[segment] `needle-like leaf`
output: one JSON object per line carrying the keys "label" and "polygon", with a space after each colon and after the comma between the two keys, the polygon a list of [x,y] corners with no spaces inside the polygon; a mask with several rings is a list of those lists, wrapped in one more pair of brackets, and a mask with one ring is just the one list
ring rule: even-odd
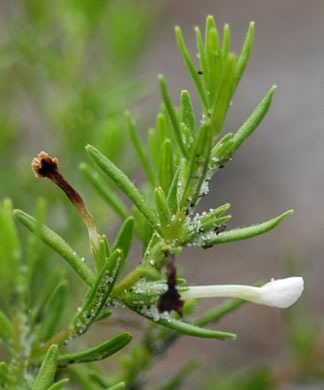
{"label": "needle-like leaf", "polygon": [[275,227],[287,217],[293,213],[293,210],[289,210],[279,216],[272,219],[268,221],[258,224],[246,227],[233,229],[222,233],[216,234],[216,233],[208,235],[205,239],[203,236],[200,240],[200,246],[208,246],[212,245],[221,244],[234,241],[242,240],[257,236],[267,232],[271,230]]}
{"label": "needle-like leaf", "polygon": [[7,316],[1,311],[0,312],[0,339],[2,342],[9,343],[11,342],[14,335],[14,329],[12,324],[9,320]]}
{"label": "needle-like leaf", "polygon": [[202,103],[203,107],[206,108],[207,106],[207,98],[204,90],[202,81],[199,75],[196,67],[193,62],[188,50],[185,44],[183,37],[182,32],[179,26],[176,26],[175,29],[176,38],[179,50],[183,58],[185,64],[189,72],[197,91]]}
{"label": "needle-like leaf", "polygon": [[254,22],[250,22],[248,30],[242,49],[241,53],[237,62],[236,68],[235,72],[234,85],[232,93],[234,94],[234,93],[243,74],[249,59],[250,54],[252,49],[254,36],[254,27],[255,23]]}
{"label": "needle-like leaf", "polygon": [[160,230],[156,216],[152,210],[147,204],[143,196],[135,186],[123,172],[118,168],[107,158],[98,150],[91,145],[87,145],[86,149],[89,154],[93,159],[98,166],[102,169],[104,173],[108,175],[115,183],[133,202],[139,210],[146,218],[151,225],[159,232]]}
{"label": "needle-like leaf", "polygon": [[26,228],[32,232],[38,232],[42,241],[63,257],[80,276],[87,284],[91,286],[94,282],[94,276],[88,267],[78,254],[69,246],[65,240],[56,233],[43,224],[39,229],[38,224],[36,219],[24,212],[20,210],[14,210],[14,214],[18,221],[22,223]]}
{"label": "needle-like leaf", "polygon": [[171,318],[165,318],[160,316],[157,312],[157,307],[151,307],[151,309],[147,309],[143,310],[133,308],[137,313],[154,322],[168,328],[175,330],[180,333],[195,337],[205,338],[226,339],[226,338],[235,339],[236,335],[232,333],[201,328],[197,326],[183,321]]}
{"label": "needle-like leaf", "polygon": [[62,387],[70,381],[68,380],[70,379],[67,378],[63,379],[55,383],[51,386],[50,386],[48,390],[60,390],[64,388]]}
{"label": "needle-like leaf", "polygon": [[260,101],[250,116],[239,129],[234,135],[232,139],[233,143],[234,143],[232,147],[231,154],[235,152],[245,140],[249,136],[250,136],[257,127],[264,117],[268,111],[270,107],[272,101],[273,95],[276,89],[276,86],[273,86],[267,93],[264,98]]}
{"label": "needle-like leaf", "polygon": [[127,257],[128,253],[131,246],[133,236],[134,224],[134,217],[128,217],[125,221],[121,228],[115,241],[113,245],[112,246],[112,251],[113,251],[118,248],[122,250],[125,260]]}
{"label": "needle-like leaf", "polygon": [[71,334],[74,335],[79,334],[79,335],[84,333],[96,319],[106,302],[122,268],[124,263],[124,257],[122,252],[120,249],[116,249],[111,255],[99,274],[93,286],[87,293],[83,306],[79,309],[77,314],[73,321]]}
{"label": "needle-like leaf", "polygon": [[88,349],[77,352],[65,354],[58,357],[58,366],[64,366],[76,363],[87,363],[105,359],[110,356],[114,354],[123,348],[132,340],[132,336],[129,332],[125,332],[119,334],[104,342]]}
{"label": "needle-like leaf", "polygon": [[148,180],[151,184],[154,189],[155,185],[155,178],[151,168],[151,165],[146,155],[142,142],[139,137],[136,131],[135,126],[135,120],[131,118],[130,114],[127,111],[126,116],[126,117],[128,121],[128,127],[131,141],[144,170]]}
{"label": "needle-like leaf", "polygon": [[48,390],[54,379],[56,369],[58,354],[58,349],[57,345],[52,345],[48,350],[43,361],[38,374],[33,385],[32,386],[32,390]]}
{"label": "needle-like leaf", "polygon": [[86,163],[80,163],[80,169],[81,171],[87,179],[93,186],[102,197],[110,206],[121,218],[121,219],[125,219],[129,216],[129,212],[126,205],[122,201],[114,192],[113,188],[109,188],[108,184],[101,178],[99,174]]}
{"label": "needle-like leaf", "polygon": [[188,158],[188,152],[185,145],[183,141],[180,125],[174,106],[169,95],[168,88],[163,76],[159,74],[159,81],[160,89],[162,97],[164,103],[171,122],[174,133],[175,138],[177,142],[178,147],[184,157]]}

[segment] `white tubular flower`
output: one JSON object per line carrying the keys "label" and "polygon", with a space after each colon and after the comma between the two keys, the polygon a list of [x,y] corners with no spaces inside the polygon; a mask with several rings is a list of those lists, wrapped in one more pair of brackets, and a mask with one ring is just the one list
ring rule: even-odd
{"label": "white tubular flower", "polygon": [[287,308],[296,302],[302,294],[304,287],[304,281],[302,277],[289,277],[284,279],[272,280],[261,287],[242,285],[225,285],[203,286],[198,286],[190,287],[181,293],[181,297],[184,299],[214,297],[218,297],[239,298],[251,302],[279,308]]}

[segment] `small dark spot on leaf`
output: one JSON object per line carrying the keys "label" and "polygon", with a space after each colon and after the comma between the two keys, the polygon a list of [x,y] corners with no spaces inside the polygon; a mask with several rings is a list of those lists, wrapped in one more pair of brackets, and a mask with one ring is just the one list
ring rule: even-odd
{"label": "small dark spot on leaf", "polygon": [[223,232],[227,229],[227,225],[226,224],[222,224],[218,226],[214,229],[214,231],[216,234],[217,235]]}

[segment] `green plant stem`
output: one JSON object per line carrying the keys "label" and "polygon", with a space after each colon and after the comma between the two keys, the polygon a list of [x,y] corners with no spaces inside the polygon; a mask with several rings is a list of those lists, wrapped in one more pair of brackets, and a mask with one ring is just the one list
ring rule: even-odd
{"label": "green plant stem", "polygon": [[111,296],[116,298],[120,298],[124,292],[126,290],[127,290],[137,282],[144,276],[146,275],[145,269],[144,271],[145,266],[144,264],[140,264],[139,266],[132,271],[122,280],[114,287]]}

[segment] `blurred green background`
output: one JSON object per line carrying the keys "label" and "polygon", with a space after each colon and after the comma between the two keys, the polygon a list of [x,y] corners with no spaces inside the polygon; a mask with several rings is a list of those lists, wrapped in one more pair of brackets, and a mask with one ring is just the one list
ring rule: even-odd
{"label": "blurred green background", "polygon": [[[49,182],[35,179],[30,168],[31,159],[42,149],[59,158],[62,171],[84,196],[97,221],[109,234],[113,234],[119,222],[82,176],[78,168],[80,162],[86,160],[84,145],[90,143],[98,147],[133,178],[140,182],[142,177],[134,168],[135,158],[130,146],[123,112],[126,108],[137,114],[144,137],[147,128],[152,125],[160,100],[156,84],[156,73],[163,72],[176,98],[183,87],[192,90],[174,39],[173,25],[180,24],[191,51],[195,51],[193,25],[203,25],[206,14],[213,14],[220,30],[225,22],[230,24],[234,49],[240,47],[249,21],[256,21],[255,43],[250,62],[233,104],[226,127],[235,130],[274,82],[279,87],[269,113],[257,132],[236,155],[235,159],[216,176],[210,193],[200,207],[214,207],[225,202],[232,203],[232,226],[247,225],[264,220],[292,207],[297,213],[271,233],[244,243],[236,243],[204,251],[193,249],[184,251],[180,259],[186,279],[192,284],[227,283],[252,283],[257,280],[288,275],[287,258],[293,263],[303,259],[302,271],[306,281],[307,314],[302,304],[284,318],[280,311],[249,305],[223,319],[222,328],[238,332],[239,336],[235,344],[181,338],[151,374],[155,381],[168,377],[193,356],[200,355],[205,359],[203,375],[192,382],[192,389],[210,372],[215,376],[210,381],[210,389],[239,389],[237,380],[224,378],[224,372],[243,374],[259,364],[272,367],[278,376],[292,355],[307,370],[297,381],[302,389],[321,389],[321,371],[314,362],[322,361],[309,345],[323,345],[317,328],[321,328],[323,300],[322,276],[324,271],[322,235],[323,229],[322,205],[323,189],[323,72],[324,42],[323,35],[324,1],[234,0],[229,2],[207,0],[198,3],[192,0],[165,1],[99,0],[1,0],[0,5],[0,198],[11,197],[15,206],[34,214],[35,198],[42,196],[47,199],[48,209],[47,223],[81,251],[86,249],[86,232],[76,213],[61,194]],[[247,382],[246,389],[266,389],[267,371],[262,368]],[[58,259],[42,247],[44,272],[54,267]],[[78,296],[78,286],[73,286],[71,278],[71,287]],[[286,389],[298,388],[288,382]],[[139,252],[134,248],[134,262]]]}

